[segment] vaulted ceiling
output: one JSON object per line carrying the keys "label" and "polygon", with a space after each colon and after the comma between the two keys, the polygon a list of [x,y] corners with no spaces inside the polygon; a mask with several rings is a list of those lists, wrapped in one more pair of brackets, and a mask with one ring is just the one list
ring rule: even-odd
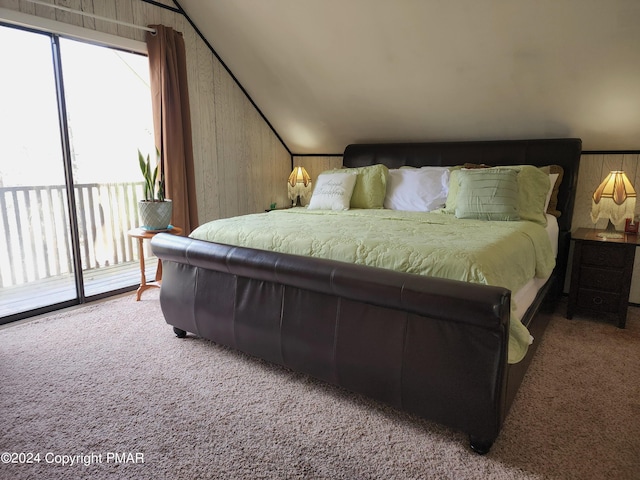
{"label": "vaulted ceiling", "polygon": [[584,150],[640,150],[640,0],[179,0],[180,5],[222,59],[293,153],[341,153],[349,142],[422,141],[522,138],[582,137]]}

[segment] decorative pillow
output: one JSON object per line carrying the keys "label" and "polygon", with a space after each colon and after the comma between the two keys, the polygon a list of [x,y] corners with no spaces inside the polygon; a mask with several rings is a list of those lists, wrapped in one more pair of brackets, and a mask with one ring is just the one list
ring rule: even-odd
{"label": "decorative pillow", "polygon": [[519,170],[518,177],[519,194],[518,205],[519,213],[522,220],[528,220],[547,226],[545,206],[546,199],[549,189],[549,176],[537,167],[529,165],[523,165],[515,167],[509,167]]}
{"label": "decorative pillow", "polygon": [[349,210],[350,202],[356,181],[358,175],[352,172],[346,172],[342,173],[336,172],[334,173],[323,173],[318,176],[314,190],[309,204],[307,209],[332,210]]}
{"label": "decorative pillow", "polygon": [[466,169],[452,170],[449,185],[449,192],[444,210],[444,213],[456,214],[457,198],[459,193],[460,183],[460,177],[463,172],[482,172],[496,170],[513,170],[517,172],[518,188],[518,211],[521,220],[533,221],[542,225],[546,225],[545,206],[546,199],[549,189],[549,179],[548,174],[544,173],[541,169],[531,165],[520,165],[516,166],[508,166],[474,169],[470,170]]}
{"label": "decorative pillow", "polygon": [[350,208],[378,209],[383,207],[387,187],[388,177],[388,168],[382,164],[371,165],[371,166],[351,168],[345,168],[337,170],[333,170],[325,173],[343,172],[356,173],[357,177],[350,203]]}
{"label": "decorative pillow", "polygon": [[560,185],[563,179],[563,175],[564,171],[562,167],[558,165],[548,165],[550,166],[540,167],[540,169],[546,173],[551,174],[558,174],[550,199],[549,203],[546,209],[545,208],[546,212],[557,217],[561,217],[561,212],[557,210],[558,198],[558,194]]}
{"label": "decorative pillow", "polygon": [[518,209],[518,173],[510,169],[491,169],[461,170],[459,177],[459,190],[456,202],[455,216],[459,218],[509,221],[520,220]]}
{"label": "decorative pillow", "polygon": [[451,167],[451,172],[449,186],[449,191],[443,212],[448,213],[455,214],[457,193],[458,195],[459,179],[458,174],[460,170],[496,168],[485,164],[466,163],[460,166]]}
{"label": "decorative pillow", "polygon": [[450,172],[449,167],[424,167],[407,169],[403,168],[389,170],[389,180],[383,206],[388,209],[410,211],[431,211],[443,207],[447,198]]}
{"label": "decorative pillow", "polygon": [[460,174],[462,170],[458,167],[451,170],[449,182],[449,189],[447,197],[443,211],[446,213],[455,214],[456,206],[456,201],[459,189]]}
{"label": "decorative pillow", "polygon": [[[538,168],[550,175],[555,175],[555,183],[551,192],[550,197],[547,201],[545,208],[545,212],[560,218],[561,212],[557,210],[557,200],[560,184],[561,184],[564,170],[560,165],[549,165]],[[491,168],[491,166],[484,164],[465,163],[461,168],[468,169]]]}

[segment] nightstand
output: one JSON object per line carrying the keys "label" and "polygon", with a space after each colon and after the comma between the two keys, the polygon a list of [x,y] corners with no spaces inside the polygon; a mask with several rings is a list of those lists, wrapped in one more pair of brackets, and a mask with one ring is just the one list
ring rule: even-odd
{"label": "nightstand", "polygon": [[[137,290],[136,301],[140,301],[143,291],[152,288],[160,288],[162,276],[162,263],[159,258],[154,282],[147,282],[146,279],[143,243],[145,239],[150,239],[158,233],[162,233],[159,231],[146,230],[140,227],[132,229],[127,232],[128,236],[138,239],[138,244],[141,278],[141,283]],[[171,226],[171,229],[161,231],[174,235],[180,235],[183,230],[179,227]]]}
{"label": "nightstand", "polygon": [[600,230],[581,228],[572,234],[572,239],[575,241],[569,298],[567,313],[567,318],[571,319],[575,310],[586,310],[599,315],[617,316],[617,325],[620,329],[625,327],[632,274],[636,248],[638,244],[638,236],[626,234],[620,239],[603,238],[596,236]]}

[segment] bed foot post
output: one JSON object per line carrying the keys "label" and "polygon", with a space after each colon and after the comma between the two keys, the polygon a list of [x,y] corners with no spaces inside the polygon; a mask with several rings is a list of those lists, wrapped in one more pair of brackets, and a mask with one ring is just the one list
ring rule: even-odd
{"label": "bed foot post", "polygon": [[185,338],[187,333],[187,332],[183,330],[176,327],[173,327],[173,330],[175,334],[178,338]]}
{"label": "bed foot post", "polygon": [[489,440],[483,439],[469,435],[470,444],[470,448],[476,453],[480,455],[484,455],[489,452],[493,444],[493,440]]}

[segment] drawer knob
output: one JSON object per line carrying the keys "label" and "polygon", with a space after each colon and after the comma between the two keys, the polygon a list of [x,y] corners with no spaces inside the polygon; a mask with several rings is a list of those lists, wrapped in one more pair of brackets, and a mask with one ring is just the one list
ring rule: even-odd
{"label": "drawer knob", "polygon": [[603,301],[602,297],[601,297],[595,296],[597,297],[593,297],[592,300],[595,305],[602,305]]}

